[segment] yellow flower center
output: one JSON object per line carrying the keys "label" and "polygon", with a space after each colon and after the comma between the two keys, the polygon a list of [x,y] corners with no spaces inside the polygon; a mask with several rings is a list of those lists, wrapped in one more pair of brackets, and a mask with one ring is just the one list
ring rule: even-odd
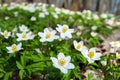
{"label": "yellow flower center", "polygon": [[117,46],[118,44],[117,40],[116,42],[115,40],[114,45]]}
{"label": "yellow flower center", "polygon": [[82,48],[81,47],[81,45],[79,44],[75,47],[78,49]]}
{"label": "yellow flower center", "polygon": [[118,57],[120,60],[120,53],[118,53],[117,55],[117,59]]}
{"label": "yellow flower center", "polygon": [[23,30],[26,30],[26,28],[23,28]]}
{"label": "yellow flower center", "polygon": [[88,54],[89,57],[92,58],[93,58],[95,54],[94,53],[93,51],[90,51]]}
{"label": "yellow flower center", "polygon": [[4,32],[4,36],[7,37],[8,36],[8,32]]}
{"label": "yellow flower center", "polygon": [[22,38],[27,38],[27,34],[23,33],[25,34],[22,34]]}
{"label": "yellow flower center", "polygon": [[51,36],[51,33],[46,33],[45,38],[47,39],[51,38],[52,34]]}
{"label": "yellow flower center", "polygon": [[62,30],[63,33],[67,32],[68,28],[67,27],[63,27]]}
{"label": "yellow flower center", "polygon": [[66,59],[64,58],[62,58],[58,60],[58,64],[61,66],[64,66],[66,63]]}
{"label": "yellow flower center", "polygon": [[13,51],[17,51],[17,46],[15,45],[13,45],[12,48]]}

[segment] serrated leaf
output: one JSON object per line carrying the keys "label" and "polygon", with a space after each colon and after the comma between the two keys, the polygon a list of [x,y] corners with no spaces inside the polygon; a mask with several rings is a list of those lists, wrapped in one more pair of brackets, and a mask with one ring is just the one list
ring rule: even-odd
{"label": "serrated leaf", "polygon": [[24,76],[24,72],[26,72],[24,70],[20,70],[19,73],[20,79],[22,80]]}
{"label": "serrated leaf", "polygon": [[24,67],[19,63],[21,62],[16,61],[16,62],[18,69],[24,69]]}

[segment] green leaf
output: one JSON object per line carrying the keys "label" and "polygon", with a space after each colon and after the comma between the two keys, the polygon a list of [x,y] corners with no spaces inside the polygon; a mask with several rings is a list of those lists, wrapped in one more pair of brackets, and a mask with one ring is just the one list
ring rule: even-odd
{"label": "green leaf", "polygon": [[1,79],[4,75],[4,73],[0,73],[0,77]]}
{"label": "green leaf", "polygon": [[13,72],[7,72],[4,76],[4,80],[9,80],[10,77],[12,77]]}
{"label": "green leaf", "polygon": [[74,74],[76,78],[79,78],[77,79],[81,80],[81,78],[80,74],[81,76],[80,71],[79,65],[78,67],[77,65],[73,71]]}
{"label": "green leaf", "polygon": [[24,76],[24,72],[26,72],[24,70],[20,70],[19,73],[20,79],[22,80]]}
{"label": "green leaf", "polygon": [[19,63],[21,62],[16,61],[16,62],[18,69],[24,69],[24,67]]}

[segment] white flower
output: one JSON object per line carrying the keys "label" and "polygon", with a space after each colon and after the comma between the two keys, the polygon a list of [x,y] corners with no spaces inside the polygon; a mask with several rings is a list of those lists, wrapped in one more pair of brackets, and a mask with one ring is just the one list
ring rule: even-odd
{"label": "white flower", "polygon": [[17,41],[28,40],[30,40],[34,38],[36,36],[31,33],[33,32],[27,32],[29,33],[24,32],[22,33],[18,33],[16,34],[18,38],[17,37]]}
{"label": "white flower", "polygon": [[5,19],[6,20],[7,20],[11,17],[6,16]]}
{"label": "white flower", "polygon": [[92,31],[97,30],[97,26],[92,26],[91,29],[94,30]]}
{"label": "white flower", "polygon": [[13,44],[13,45],[9,47],[5,47],[9,50],[8,53],[13,53],[22,49],[24,49],[22,47],[22,43],[17,44],[19,45]]}
{"label": "white flower", "polygon": [[45,18],[45,13],[39,13],[39,17],[41,18]]}
{"label": "white flower", "polygon": [[85,49],[82,49],[86,47],[83,45],[83,41],[78,42],[75,40],[74,39],[73,43],[76,50],[81,51]]}
{"label": "white flower", "polygon": [[116,54],[116,58],[119,59],[120,59],[120,53],[117,52]]}
{"label": "white flower", "polygon": [[93,14],[93,18],[94,20],[98,20],[99,18],[100,17],[96,14]]}
{"label": "white flower", "polygon": [[59,68],[57,69],[61,69],[59,70],[65,74],[67,74],[69,68],[70,69],[74,69],[75,68],[74,64],[70,63],[71,57],[70,56],[64,57],[66,56],[62,53],[59,53],[58,56],[58,58],[53,57],[49,58],[52,60],[54,67]]}
{"label": "white flower", "polygon": [[40,42],[45,42],[46,41],[51,42],[55,39],[56,39],[60,38],[56,35],[55,36],[56,32],[55,30],[51,30],[51,31],[47,28],[45,28],[44,31],[44,33],[40,32],[37,34],[41,37]]}
{"label": "white flower", "polygon": [[100,16],[100,17],[105,19],[106,17],[107,19],[108,15],[104,13],[103,12]]}
{"label": "white flower", "polygon": [[29,19],[32,21],[36,21],[36,17],[33,16]]}
{"label": "white flower", "polygon": [[119,48],[120,46],[120,41],[114,41],[110,42],[111,47]]}
{"label": "white flower", "polygon": [[52,12],[53,17],[57,19],[59,18],[58,15],[59,14],[53,13]]}
{"label": "white flower", "polygon": [[23,32],[28,32],[29,30],[27,26],[23,25],[21,26],[19,26],[20,31]]}
{"label": "white flower", "polygon": [[2,35],[7,39],[11,36],[11,32],[9,32],[6,30],[3,32],[1,32],[1,36]]}
{"label": "white flower", "polygon": [[84,50],[81,51],[83,52],[81,52],[84,57],[87,58],[88,62],[91,63],[92,63],[96,60],[100,60],[100,57],[103,55],[101,53],[97,53],[95,48],[91,48],[88,52],[88,49]]}
{"label": "white flower", "polygon": [[69,29],[68,25],[58,25],[60,24],[56,25],[59,26],[55,29],[59,32],[60,32],[60,37],[64,39],[67,37],[70,38],[72,38],[72,35],[71,35],[74,31],[74,29]]}
{"label": "white flower", "polygon": [[101,61],[101,63],[104,67],[105,66],[107,65],[107,61]]}
{"label": "white flower", "polygon": [[99,34],[95,32],[91,32],[91,36],[94,37],[95,37]]}

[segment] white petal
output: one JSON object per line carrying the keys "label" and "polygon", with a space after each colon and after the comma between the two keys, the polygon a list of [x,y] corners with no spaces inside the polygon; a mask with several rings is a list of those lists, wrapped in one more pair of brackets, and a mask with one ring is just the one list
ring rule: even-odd
{"label": "white petal", "polygon": [[47,40],[43,38],[42,39],[41,37],[40,42],[45,42]]}
{"label": "white petal", "polygon": [[96,48],[92,48],[88,51],[92,51],[96,53]]}
{"label": "white petal", "polygon": [[62,67],[61,66],[60,71],[63,72],[65,74],[67,74],[68,70]]}
{"label": "white petal", "polygon": [[20,44],[16,45],[20,48],[22,47],[22,43],[18,43]]}
{"label": "white petal", "polygon": [[57,58],[53,57],[49,58],[51,59],[54,66],[54,67],[59,68],[61,67],[58,65],[58,61]]}
{"label": "white petal", "polygon": [[11,47],[5,47],[9,50],[11,50]]}
{"label": "white petal", "polygon": [[54,30],[51,32],[54,36],[56,33],[56,31]]}
{"label": "white petal", "polygon": [[65,55],[63,53],[59,53],[58,56],[58,60],[62,58],[65,58]]}
{"label": "white petal", "polygon": [[70,62],[71,58],[72,57],[68,56],[66,58],[68,64]]}
{"label": "white petal", "polygon": [[77,41],[75,40],[73,41],[74,47],[77,45]]}
{"label": "white petal", "polygon": [[62,33],[60,34],[61,38],[65,39],[65,37],[66,35]]}
{"label": "white petal", "polygon": [[44,31],[44,33],[49,32],[50,32],[48,28],[45,28]]}
{"label": "white petal", "polygon": [[57,31],[60,32],[59,29],[60,28],[56,28]]}
{"label": "white petal", "polygon": [[12,53],[15,52],[11,50],[9,51],[8,52],[8,53]]}
{"label": "white petal", "polygon": [[45,36],[44,35],[44,33],[40,32],[37,34],[41,37]]}
{"label": "white petal", "polygon": [[21,38],[17,38],[17,41],[21,41]]}
{"label": "white petal", "polygon": [[50,58],[54,64],[57,64],[58,62],[57,58],[53,57],[50,57]]}
{"label": "white petal", "polygon": [[75,67],[72,63],[68,63],[67,69],[74,69]]}
{"label": "white petal", "polygon": [[89,58],[87,59],[89,63],[94,63],[94,60],[93,60]]}
{"label": "white petal", "polygon": [[72,35],[70,34],[65,35],[69,38],[72,38]]}
{"label": "white petal", "polygon": [[94,58],[92,59],[96,60],[99,60],[102,55],[101,53],[96,53]]}
{"label": "white petal", "polygon": [[78,42],[82,45],[80,46],[83,46],[83,41]]}
{"label": "white petal", "polygon": [[69,29],[70,34],[71,33],[74,33],[74,29]]}
{"label": "white petal", "polygon": [[86,58],[88,58],[88,50],[85,46],[81,51],[82,55]]}

